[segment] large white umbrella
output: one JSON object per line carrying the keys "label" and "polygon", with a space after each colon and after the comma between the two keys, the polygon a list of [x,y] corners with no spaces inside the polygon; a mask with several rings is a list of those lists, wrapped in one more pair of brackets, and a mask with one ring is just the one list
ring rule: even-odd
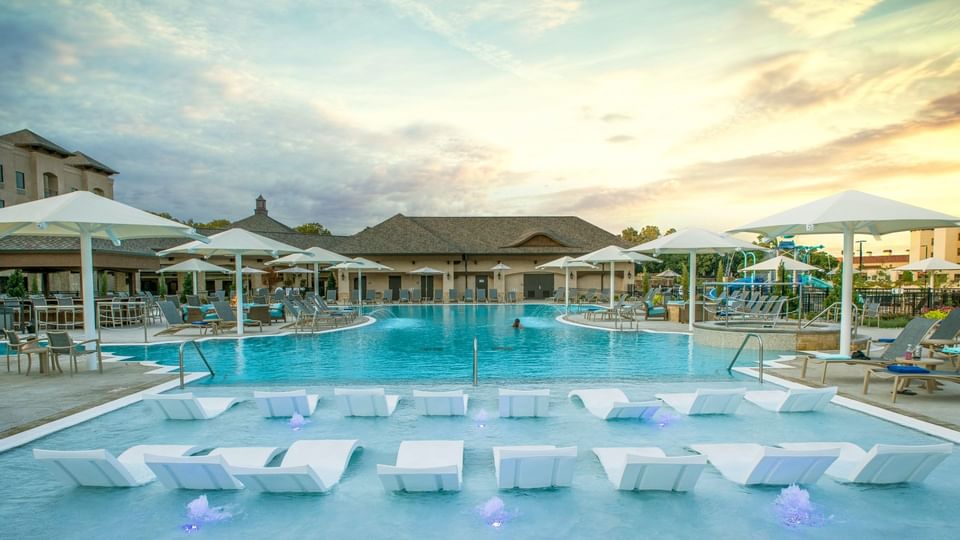
{"label": "large white umbrella", "polygon": [[346,270],[349,278],[349,270],[354,269],[358,271],[358,289],[359,313],[362,314],[364,296],[363,291],[362,273],[364,270],[371,271],[394,270],[390,267],[361,257],[358,257],[347,261],[339,263],[330,268]]}
{"label": "large white umbrella", "polygon": [[[161,251],[159,255],[167,255],[173,253],[181,253],[202,254],[208,257],[219,255],[233,256],[235,260],[235,281],[237,304],[236,308],[237,328],[237,335],[243,335],[244,328],[243,321],[243,275],[246,269],[242,266],[242,259],[244,255],[278,257],[284,254],[301,253],[300,249],[242,229],[235,228],[210,236],[209,243],[192,242]],[[258,272],[263,272],[255,269],[248,269]]]}
{"label": "large white umbrella", "polygon": [[229,269],[214,265],[201,259],[189,259],[178,263],[158,270],[158,273],[193,273],[194,293],[199,295],[199,273],[232,273]]}
{"label": "large white umbrella", "polygon": [[300,275],[305,274],[312,274],[313,272],[308,269],[296,266],[277,271],[277,273],[286,274],[296,274]]}
{"label": "large white umbrella", "polygon": [[741,268],[739,272],[758,271],[778,271],[782,264],[785,271],[796,271],[801,272],[819,270],[819,268],[796,260],[790,257],[783,255],[779,255],[747,267]]}
{"label": "large white umbrella", "polygon": [[92,238],[111,240],[115,246],[128,239],[168,237],[185,237],[207,240],[191,227],[85,191],[77,191],[66,194],[37,200],[0,209],[0,238],[12,235],[78,237],[80,241],[81,275],[84,327],[84,339],[95,339],[97,334],[95,320]]}
{"label": "large white umbrella", "polygon": [[631,264],[647,262],[660,262],[659,260],[639,253],[628,251],[621,247],[612,245],[606,247],[576,258],[577,261],[586,262],[596,264],[610,264],[610,308],[614,308],[614,297],[615,263],[620,262],[625,262]]}
{"label": "large white umbrella", "polygon": [[418,269],[408,272],[409,274],[416,275],[437,275],[444,274],[444,272],[440,270],[429,267],[423,267]]}
{"label": "large white umbrella", "polygon": [[657,274],[656,273],[656,277],[667,278],[675,278],[680,277],[680,274],[670,269],[668,269],[664,271]]}
{"label": "large white umbrella", "polygon": [[960,270],[960,264],[953,263],[940,258],[931,257],[893,269],[899,271],[915,271],[929,273],[930,283],[930,288],[934,289],[934,279],[936,271],[941,271]]}
{"label": "large white umbrella", "polygon": [[744,250],[766,250],[758,246],[738,239],[731,236],[697,228],[690,228],[681,230],[634,247],[628,249],[632,251],[643,252],[658,254],[674,254],[685,253],[689,254],[689,307],[688,328],[692,333],[693,329],[696,301],[696,255],[703,253],[724,253]]}
{"label": "large white umbrella", "polygon": [[849,355],[852,336],[853,256],[855,234],[869,234],[874,236],[915,229],[927,229],[958,226],[960,218],[881,197],[857,191],[846,191],[784,211],[736,228],[729,232],[755,232],[774,238],[786,235],[815,234],[843,234],[842,286],[840,354]]}
{"label": "large white umbrella", "polygon": [[306,249],[303,253],[292,254],[269,261],[265,263],[267,266],[283,265],[313,264],[313,281],[314,291],[319,293],[319,267],[322,263],[331,265],[351,260],[350,258],[319,247],[311,247]]}
{"label": "large white umbrella", "polygon": [[549,269],[556,268],[564,270],[565,278],[565,312],[568,312],[569,306],[569,283],[570,269],[584,268],[593,269],[597,267],[587,262],[580,261],[568,256],[564,256],[535,267],[538,269]]}

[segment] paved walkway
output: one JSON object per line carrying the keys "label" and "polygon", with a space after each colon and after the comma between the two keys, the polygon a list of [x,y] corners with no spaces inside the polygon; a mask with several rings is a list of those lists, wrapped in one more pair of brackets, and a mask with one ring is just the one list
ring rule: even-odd
{"label": "paved walkway", "polygon": [[[190,339],[201,337],[214,337],[211,332],[201,333],[200,329],[193,329],[189,328],[173,334],[156,335],[168,327],[163,324],[148,324],[146,332],[146,342],[152,343],[173,342],[180,342]],[[145,343],[145,334],[143,326],[132,326],[134,327],[108,328],[101,328],[101,338],[103,344]],[[287,323],[275,323],[262,326],[262,330],[256,327],[248,327],[244,329],[244,336],[253,336],[272,335],[295,332],[293,328],[287,326]],[[232,337],[236,335],[236,329],[229,329],[216,335],[220,337]],[[71,335],[76,339],[82,339],[83,330],[72,330]],[[358,326],[364,323],[364,318],[356,322],[338,328]],[[334,327],[318,327],[318,330],[325,330],[334,329]]]}

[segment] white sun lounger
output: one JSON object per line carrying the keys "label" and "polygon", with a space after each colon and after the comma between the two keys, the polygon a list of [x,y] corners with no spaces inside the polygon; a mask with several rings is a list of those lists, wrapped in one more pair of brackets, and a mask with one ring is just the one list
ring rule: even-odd
{"label": "white sun lounger", "polygon": [[815,483],[840,454],[839,447],[814,450],[791,450],[754,444],[700,444],[690,446],[694,451],[706,455],[710,463],[720,471],[727,479],[742,485],[782,485]]}
{"label": "white sun lounger", "polygon": [[388,491],[428,492],[439,491],[460,491],[462,484],[463,456],[464,441],[460,440],[444,440],[442,441],[403,441],[400,445],[395,466],[378,464],[377,473],[384,487]]}
{"label": "white sun lounger", "polygon": [[499,391],[499,416],[504,418],[509,417],[538,417],[547,416],[547,412],[549,407],[550,393],[550,389],[524,390],[501,389]]}
{"label": "white sun lounger", "polygon": [[462,416],[466,414],[468,402],[468,396],[464,394],[462,390],[448,391],[426,391],[414,390],[413,395],[417,411],[422,415],[427,416]]}
{"label": "white sun lounger", "polygon": [[391,416],[399,403],[399,395],[385,395],[384,388],[360,389],[350,389],[334,388],[334,394],[337,406],[343,416]]}
{"label": "white sun lounger", "polygon": [[745,399],[765,409],[776,412],[810,412],[823,410],[837,393],[838,388],[834,386],[823,388],[792,388],[785,391],[772,390],[768,391],[750,391],[745,394]]}
{"label": "white sun lounger", "polygon": [[739,406],[746,392],[745,388],[729,389],[707,389],[699,388],[693,393],[670,393],[656,394],[656,397],[662,400],[668,405],[684,415],[730,414],[734,414]]}
{"label": "white sun lounger", "polygon": [[307,493],[326,492],[339,482],[353,455],[360,447],[358,440],[298,440],[290,446],[278,467],[229,467],[231,474],[247,488],[257,491],[277,493],[282,492],[298,492]]}
{"label": "white sun lounger", "polygon": [[282,448],[272,447],[227,447],[215,449],[206,455],[178,457],[144,454],[144,461],[164,486],[169,488],[211,490],[240,489],[244,487],[230,472],[230,467],[263,467],[280,452]]}
{"label": "white sun lounger", "polygon": [[274,392],[266,391],[254,391],[254,398],[263,415],[267,417],[292,417],[295,413],[304,416],[311,416],[317,407],[319,395],[313,394],[308,395],[304,389],[289,391]]}
{"label": "white sun lounger", "polygon": [[569,399],[577,398],[581,401],[586,409],[593,415],[605,420],[624,418],[635,418],[650,419],[661,406],[661,401],[630,402],[626,395],[619,389],[610,389],[581,389],[571,391],[568,395]]}
{"label": "white sun lounger", "polygon": [[833,448],[839,448],[840,452],[839,458],[826,470],[826,474],[843,482],[871,484],[889,484],[907,482],[922,482],[932,470],[948,457],[953,452],[953,444],[948,443],[929,445],[896,445],[876,444],[868,452],[851,443],[783,443],[778,446],[793,450],[817,450]]}
{"label": "white sun lounger", "polygon": [[234,405],[240,402],[239,398],[219,398],[209,397],[197,398],[191,393],[180,393],[178,394],[147,394],[143,396],[144,401],[150,403],[168,419],[175,420],[204,420],[213,418],[220,415]]}
{"label": "white sun lounger", "polygon": [[707,464],[707,457],[703,455],[673,456],[666,456],[662,449],[655,447],[617,447],[615,448],[594,448],[593,451],[601,463],[611,483],[619,490],[689,491],[693,489]]}
{"label": "white sun lounger", "polygon": [[535,445],[533,446],[515,446],[493,447],[494,463],[498,489],[509,489],[513,488],[528,489],[559,487],[567,487],[571,485],[577,456],[577,446],[560,448],[552,445]]}
{"label": "white sun lounger", "polygon": [[65,451],[33,449],[34,458],[42,463],[59,479],[68,485],[98,487],[133,487],[146,484],[155,480],[156,476],[144,463],[144,453],[166,456],[181,456],[197,452],[201,447],[185,445],[137,445],[128,449],[116,457],[104,449],[76,451]]}

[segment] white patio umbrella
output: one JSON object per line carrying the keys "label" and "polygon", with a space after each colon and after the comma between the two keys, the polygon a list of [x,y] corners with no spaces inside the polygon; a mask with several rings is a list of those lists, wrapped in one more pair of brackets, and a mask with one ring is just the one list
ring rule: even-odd
{"label": "white patio umbrella", "polygon": [[229,269],[214,265],[201,259],[189,259],[178,263],[158,270],[158,273],[193,273],[194,293],[199,295],[199,275],[201,272],[206,273],[232,273]]}
{"label": "white patio umbrella", "polygon": [[818,267],[807,264],[784,255],[780,255],[740,269],[740,272],[759,271],[778,271],[782,264],[786,271],[796,271],[800,272],[820,270]]}
{"label": "white patio umbrella", "polygon": [[306,249],[304,253],[292,254],[269,261],[265,263],[267,266],[284,265],[313,264],[313,281],[314,291],[319,293],[319,268],[321,264],[326,264],[331,265],[351,260],[350,258],[319,247],[311,247]]}
{"label": "white patio umbrella", "polygon": [[689,254],[689,307],[688,328],[692,333],[696,301],[696,255],[703,253],[724,253],[743,250],[766,250],[766,249],[730,236],[698,228],[688,228],[633,247],[629,251],[645,252],[657,254],[677,254],[684,253]]}
{"label": "white patio umbrella", "polygon": [[845,191],[735,228],[729,232],[755,232],[774,238],[786,235],[815,234],[843,234],[842,286],[840,354],[850,355],[852,336],[853,258],[854,234],[869,234],[875,236],[914,229],[929,229],[941,227],[953,227],[960,224],[960,218],[881,197],[857,191]]}
{"label": "white patio umbrella", "polygon": [[437,275],[444,274],[444,272],[440,270],[429,267],[423,267],[418,269],[408,272],[408,274],[417,275]]}
{"label": "white patio umbrella", "polygon": [[347,270],[348,278],[350,269],[355,269],[358,273],[358,290],[359,312],[362,316],[363,302],[363,287],[362,274],[363,270],[371,271],[394,270],[390,266],[383,265],[362,257],[358,257],[347,261],[339,263],[330,268]]}
{"label": "white patio umbrella", "polygon": [[78,237],[80,241],[81,276],[84,326],[84,339],[95,339],[97,334],[95,320],[92,238],[110,240],[115,246],[128,239],[168,237],[185,237],[206,240],[191,227],[85,191],[77,191],[70,193],[16,205],[0,209],[0,238],[12,235]]}
{"label": "white patio umbrella", "polygon": [[235,260],[235,267],[234,271],[237,303],[236,309],[237,327],[237,335],[243,335],[243,274],[260,273],[264,271],[242,266],[242,259],[244,255],[277,257],[283,254],[302,253],[300,249],[242,229],[235,228],[210,236],[209,243],[192,242],[161,251],[159,255],[167,255],[173,253],[185,253],[202,254],[208,257],[218,255],[234,256]]}
{"label": "white patio umbrella", "polygon": [[670,269],[668,269],[664,271],[657,274],[656,273],[656,277],[667,278],[673,278],[680,277],[680,274]]}
{"label": "white patio umbrella", "polygon": [[657,259],[638,253],[627,251],[623,248],[613,245],[606,247],[576,258],[577,261],[586,262],[596,264],[610,264],[610,308],[614,308],[614,295],[615,265],[618,261],[632,264],[646,262],[662,262]]}
{"label": "white patio umbrella", "polygon": [[929,273],[930,284],[930,288],[934,289],[934,280],[936,271],[941,271],[960,270],[960,264],[953,263],[940,258],[931,257],[893,269],[899,271],[915,271]]}
{"label": "white patio umbrella", "polygon": [[569,277],[571,268],[583,268],[596,269],[596,266],[586,262],[580,261],[568,256],[564,256],[535,267],[538,269],[545,269],[558,268],[564,270],[565,278],[565,313],[568,312],[569,304]]}
{"label": "white patio umbrella", "polygon": [[295,266],[277,271],[277,273],[286,274],[296,274],[301,275],[306,274],[310,274],[314,273],[310,270],[305,268]]}

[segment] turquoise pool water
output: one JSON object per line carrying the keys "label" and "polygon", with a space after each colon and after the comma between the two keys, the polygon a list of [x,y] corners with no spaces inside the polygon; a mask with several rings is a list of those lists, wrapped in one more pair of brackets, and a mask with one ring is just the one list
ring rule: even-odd
{"label": "turquoise pool water", "polygon": [[[726,368],[733,351],[692,345],[687,334],[617,333],[585,329],[557,322],[558,307],[547,305],[480,306],[392,306],[375,310],[376,324],[354,330],[316,335],[296,335],[239,340],[231,338],[205,340],[201,347],[218,375],[203,384],[239,384],[257,382],[341,383],[367,381],[470,381],[472,376],[473,337],[478,340],[479,376],[483,381],[580,380],[732,380]],[[107,347],[111,352],[176,366],[178,344],[166,345]],[[196,354],[188,349],[186,359],[188,371],[205,371]],[[520,318],[523,326],[519,331],[510,327],[515,318]]]}

